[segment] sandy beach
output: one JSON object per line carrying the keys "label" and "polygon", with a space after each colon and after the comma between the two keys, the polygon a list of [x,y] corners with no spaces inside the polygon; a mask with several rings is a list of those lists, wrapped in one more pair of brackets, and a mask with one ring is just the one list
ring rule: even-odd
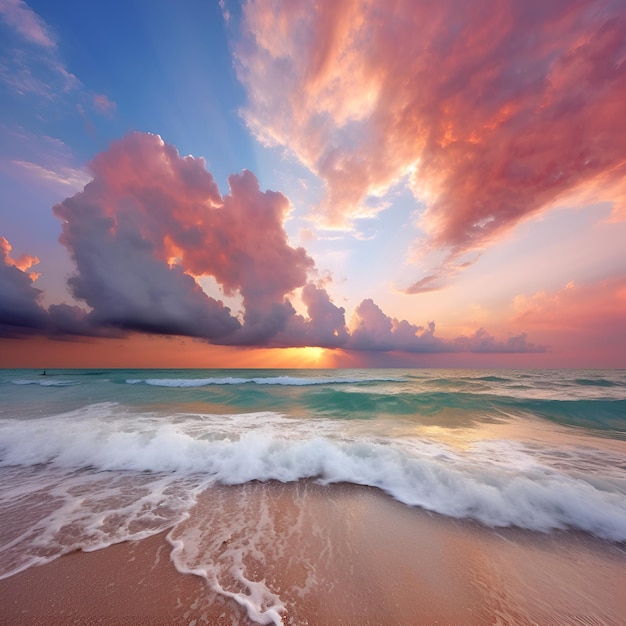
{"label": "sandy beach", "polygon": [[[259,594],[258,607],[269,609],[273,600],[285,607],[278,612],[284,624],[474,624],[591,623],[620,624],[626,619],[626,599],[620,591],[626,578],[626,554],[622,546],[570,531],[545,534],[514,529],[489,529],[475,523],[452,520],[398,503],[377,489],[344,484],[325,486],[305,480],[291,485],[274,482],[218,487],[204,493],[188,519],[173,530],[136,542],[125,542],[92,552],[75,552],[0,581],[1,624],[211,624],[252,623],[241,599]],[[172,547],[177,568],[197,573],[180,574],[172,559]],[[265,611],[257,620],[268,620],[273,613]]]}

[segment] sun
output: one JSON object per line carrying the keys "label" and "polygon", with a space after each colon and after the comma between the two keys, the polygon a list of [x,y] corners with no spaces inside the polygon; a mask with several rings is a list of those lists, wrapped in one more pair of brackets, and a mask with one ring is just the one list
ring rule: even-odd
{"label": "sun", "polygon": [[273,367],[285,367],[306,368],[329,367],[329,350],[319,347],[295,347],[293,348],[282,348],[278,350],[272,350],[271,360]]}
{"label": "sun", "polygon": [[325,356],[326,350],[320,347],[303,347],[304,357],[309,360],[316,364],[320,364]]}

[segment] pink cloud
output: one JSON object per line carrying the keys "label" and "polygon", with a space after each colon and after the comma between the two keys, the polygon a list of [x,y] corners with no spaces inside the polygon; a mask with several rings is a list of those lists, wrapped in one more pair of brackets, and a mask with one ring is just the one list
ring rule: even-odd
{"label": "pink cloud", "polygon": [[231,18],[231,14],[228,8],[227,8],[225,0],[219,0],[219,5],[222,15],[223,19],[227,25],[229,23]]}
{"label": "pink cloud", "polygon": [[[13,248],[6,238],[0,236],[0,257],[6,265],[15,267],[24,273],[34,265],[39,264],[39,259],[35,256],[24,254],[16,259],[11,258],[10,254]],[[31,281],[35,281],[38,275],[34,273],[29,274]]]}
{"label": "pink cloud", "polygon": [[591,283],[579,284],[572,282],[553,294],[541,291],[529,296],[518,295],[514,301],[515,316],[514,321],[536,328],[548,329],[552,331],[566,331],[572,333],[594,329],[608,336],[620,337],[626,343],[626,276],[616,276]]}
{"label": "pink cloud", "polygon": [[[229,177],[230,194],[222,196],[202,159],[180,157],[174,147],[166,144],[158,136],[135,133],[117,142],[94,159],[90,166],[94,180],[80,193],[54,207],[56,215],[64,220],[62,240],[73,256],[79,273],[69,280],[75,295],[91,306],[97,323],[125,329],[200,336],[221,343],[264,345],[271,341],[281,345],[320,345],[334,348],[347,340],[343,308],[334,306],[326,291],[306,282],[314,263],[303,248],[290,247],[283,224],[291,205],[281,193],[260,190],[256,177],[249,171]],[[223,308],[225,326],[210,327],[211,312],[199,303],[212,301],[202,293],[194,277],[213,276],[228,296],[241,295],[244,309],[242,326]],[[287,296],[300,287],[308,317],[297,316]],[[165,314],[170,300],[177,313],[176,321]],[[195,308],[186,307],[191,300],[197,301]]]}
{"label": "pink cloud", "polygon": [[0,13],[7,24],[11,26],[25,39],[30,42],[44,47],[51,48],[57,46],[52,38],[44,21],[22,0],[0,0]]}
{"label": "pink cloud", "polygon": [[514,324],[522,325],[537,337],[549,337],[555,353],[566,354],[571,358],[570,366],[596,366],[624,367],[626,351],[626,276],[615,276],[594,282],[578,283],[571,282],[561,289],[552,293],[541,291],[530,296],[518,295],[514,301]]}
{"label": "pink cloud", "polygon": [[117,108],[117,104],[106,96],[105,94],[97,94],[93,96],[93,103],[94,107],[98,112],[107,117],[112,117],[115,112]]}
{"label": "pink cloud", "polygon": [[[222,345],[279,346],[313,346],[362,350],[419,352],[484,351],[484,343],[488,338],[490,351],[511,351],[511,345],[500,344],[486,335],[478,342],[462,338],[452,341],[436,338],[434,322],[425,328],[387,316],[372,300],[364,300],[356,311],[352,332],[346,326],[344,308],[334,305],[325,288],[308,280],[316,267],[304,248],[290,246],[284,227],[290,208],[289,200],[279,192],[261,190],[254,174],[248,171],[228,177],[229,193],[222,195],[202,158],[184,157],[156,135],[134,133],[114,143],[89,164],[93,178],[82,191],[54,206],[54,213],[63,221],[61,241],[68,249],[78,270],[68,281],[74,296],[91,307],[89,314],[60,305],[47,310],[47,327],[63,333],[75,320],[78,334],[115,334],[133,332],[197,337]],[[240,296],[244,310],[239,320],[222,302],[205,294],[196,279],[210,275],[228,296]],[[307,315],[297,314],[289,299],[299,292]],[[513,345],[519,352],[535,351],[534,345],[522,343]]]}
{"label": "pink cloud", "polygon": [[558,199],[595,185],[603,199],[623,204],[623,181],[626,176],[626,122],[622,111],[626,96],[626,17],[621,0],[499,2],[480,0],[470,3],[400,0],[384,4],[365,0],[290,3],[279,0],[253,0],[244,7],[244,36],[237,51],[239,76],[248,92],[247,123],[263,142],[285,146],[325,181],[328,195],[320,208],[328,222],[343,223],[364,213],[367,197],[379,196],[400,180],[407,180],[416,197],[428,203],[420,223],[428,235],[427,247],[447,250],[448,257],[427,284],[410,287],[409,293],[434,288],[462,253],[483,247],[525,219],[553,205]]}
{"label": "pink cloud", "polygon": [[[38,275],[27,272],[38,260],[28,254],[14,260],[8,240],[0,237],[0,334],[5,337],[20,337],[40,334],[52,337],[83,336],[119,337],[131,333],[186,336],[203,339],[214,344],[281,347],[313,346],[357,351],[440,352],[530,352],[542,350],[522,338],[499,342],[482,330],[473,337],[447,340],[436,337],[434,321],[423,327],[388,316],[369,298],[356,308],[350,330],[345,323],[345,309],[334,304],[324,286],[332,279],[327,275],[315,285],[309,279],[316,269],[305,249],[290,246],[284,227],[291,203],[280,192],[262,191],[256,178],[249,170],[229,177],[229,193],[222,195],[202,158],[184,157],[156,135],[134,133],[114,143],[91,162],[92,180],[79,192],[53,207],[54,214],[63,221],[61,238],[76,265],[76,273],[67,280],[74,297],[88,305],[90,311],[60,303],[44,309],[40,303],[42,292],[32,284]],[[244,310],[239,320],[222,302],[206,294],[196,279],[210,275],[226,294],[240,296]],[[289,299],[299,293],[307,315],[298,314]]]}
{"label": "pink cloud", "polygon": [[[262,345],[282,329],[295,311],[285,296],[304,285],[313,262],[303,248],[292,248],[282,225],[289,210],[289,201],[279,192],[261,192],[256,176],[247,171],[229,178],[230,194],[222,196],[203,159],[180,157],[173,146],[165,144],[158,136],[135,133],[117,142],[94,159],[91,166],[94,179],[82,192],[55,207],[55,212],[64,222],[62,240],[76,260],[78,273],[70,282],[76,296],[88,303],[101,323],[121,328],[197,336],[226,342]],[[207,296],[194,279],[203,276],[213,276],[227,295],[241,294],[245,311],[242,326],[221,303]]]}

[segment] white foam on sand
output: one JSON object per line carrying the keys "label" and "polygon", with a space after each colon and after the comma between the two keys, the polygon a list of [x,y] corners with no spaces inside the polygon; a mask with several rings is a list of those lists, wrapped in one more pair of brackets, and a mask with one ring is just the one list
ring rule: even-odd
{"label": "white foam on sand", "polygon": [[[346,482],[380,488],[401,502],[453,517],[473,519],[492,527],[515,526],[541,531],[575,528],[615,541],[626,541],[626,472],[622,471],[609,479],[593,474],[592,465],[585,466],[585,474],[571,470],[576,467],[576,450],[570,451],[569,470],[560,456],[551,465],[549,455],[541,455],[517,442],[491,440],[460,450],[442,442],[417,437],[396,439],[374,437],[360,432],[358,423],[320,419],[298,420],[270,412],[227,415],[178,415],[167,420],[157,415],[120,413],[114,403],[103,403],[54,417],[26,420],[0,419],[0,466],[19,472],[20,466],[39,476],[70,476],[75,483],[107,475],[102,472],[125,472],[126,481],[139,480],[167,502],[169,496],[160,495],[168,484],[190,479],[198,484],[240,484],[255,480],[291,482],[310,477],[324,483]],[[20,494],[6,480],[0,491],[0,501],[7,505]],[[89,514],[78,521],[71,509],[64,509],[69,523],[95,528]],[[127,504],[116,515],[133,520],[133,504]],[[615,467],[624,467],[624,457],[615,453]],[[60,501],[66,503],[69,493],[57,494]],[[113,495],[97,500],[115,502],[113,486]]]}

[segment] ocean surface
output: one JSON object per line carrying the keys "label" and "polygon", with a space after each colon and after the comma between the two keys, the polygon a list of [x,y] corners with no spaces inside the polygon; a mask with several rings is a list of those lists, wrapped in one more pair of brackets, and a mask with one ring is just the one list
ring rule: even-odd
{"label": "ocean surface", "polygon": [[[372,369],[364,370],[47,370],[0,370],[0,579],[76,550],[96,550],[121,541],[143,538],[184,524],[186,531],[172,534],[173,560],[180,570],[197,572],[199,565],[175,556],[194,552],[201,526],[190,524],[199,494],[215,486],[243,485],[256,481],[350,483],[378,488],[401,503],[452,518],[472,520],[488,528],[517,527],[541,533],[578,531],[615,544],[626,542],[626,370],[454,370]],[[241,573],[242,591],[229,593],[259,623],[280,623],[281,598]],[[220,574],[205,562],[203,571],[214,589],[220,590]]]}

